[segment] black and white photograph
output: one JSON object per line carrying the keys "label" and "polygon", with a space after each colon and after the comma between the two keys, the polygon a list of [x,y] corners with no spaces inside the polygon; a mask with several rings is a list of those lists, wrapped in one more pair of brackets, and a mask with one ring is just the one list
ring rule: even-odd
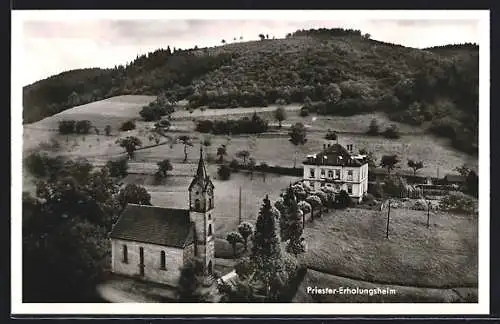
{"label": "black and white photograph", "polygon": [[12,313],[159,314],[274,314],[469,313],[489,313],[489,11],[409,11],[332,10],[310,11],[28,11],[12,11],[12,163],[13,167],[12,262]]}

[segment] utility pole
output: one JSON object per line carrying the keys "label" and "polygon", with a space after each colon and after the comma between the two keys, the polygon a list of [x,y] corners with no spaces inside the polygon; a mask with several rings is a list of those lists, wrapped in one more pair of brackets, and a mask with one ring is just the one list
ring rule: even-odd
{"label": "utility pole", "polygon": [[386,235],[386,239],[390,238],[389,237],[389,230],[390,214],[390,210],[391,206],[390,203],[391,203],[389,199],[388,203],[388,207],[387,222]]}
{"label": "utility pole", "polygon": [[427,201],[428,208],[427,217],[427,228],[429,228],[430,224],[430,201]]}
{"label": "utility pole", "polygon": [[239,212],[238,225],[241,224],[242,220],[242,203],[241,205],[242,194],[241,185],[239,188]]}

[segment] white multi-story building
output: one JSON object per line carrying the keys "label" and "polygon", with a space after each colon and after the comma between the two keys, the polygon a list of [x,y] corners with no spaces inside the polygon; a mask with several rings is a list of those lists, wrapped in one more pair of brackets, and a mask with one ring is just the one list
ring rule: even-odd
{"label": "white multi-story building", "polygon": [[347,144],[346,148],[334,141],[325,141],[323,149],[320,153],[309,155],[303,163],[303,176],[304,182],[308,183],[313,189],[318,189],[321,187],[326,186],[331,188],[338,192],[344,190],[354,199],[360,201],[368,188],[368,163],[365,155],[353,154],[353,144]]}

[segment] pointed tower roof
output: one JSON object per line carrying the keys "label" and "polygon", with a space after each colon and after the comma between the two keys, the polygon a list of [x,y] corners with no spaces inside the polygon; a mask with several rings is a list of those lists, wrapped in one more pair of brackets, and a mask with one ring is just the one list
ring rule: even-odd
{"label": "pointed tower roof", "polygon": [[191,189],[193,185],[197,183],[201,184],[204,189],[209,185],[213,186],[213,185],[210,179],[206,170],[205,163],[203,157],[203,149],[201,145],[200,148],[200,156],[196,173],[189,187],[189,189]]}

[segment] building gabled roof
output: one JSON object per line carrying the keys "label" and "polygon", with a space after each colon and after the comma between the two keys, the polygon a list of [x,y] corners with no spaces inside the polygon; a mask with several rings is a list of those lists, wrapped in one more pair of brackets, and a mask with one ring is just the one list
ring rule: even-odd
{"label": "building gabled roof", "polygon": [[338,144],[333,144],[325,149],[319,153],[308,157],[303,163],[307,165],[318,165],[341,166],[346,166],[359,167],[368,162],[353,158],[349,152],[342,145]]}
{"label": "building gabled roof", "polygon": [[189,210],[165,208],[154,206],[128,204],[117,221],[112,230],[110,236],[113,239],[120,239],[172,247],[182,248],[194,242],[194,225],[190,219]]}
{"label": "building gabled roof", "polygon": [[456,174],[447,174],[444,178],[447,182],[462,183],[466,181],[466,179],[464,176]]}

